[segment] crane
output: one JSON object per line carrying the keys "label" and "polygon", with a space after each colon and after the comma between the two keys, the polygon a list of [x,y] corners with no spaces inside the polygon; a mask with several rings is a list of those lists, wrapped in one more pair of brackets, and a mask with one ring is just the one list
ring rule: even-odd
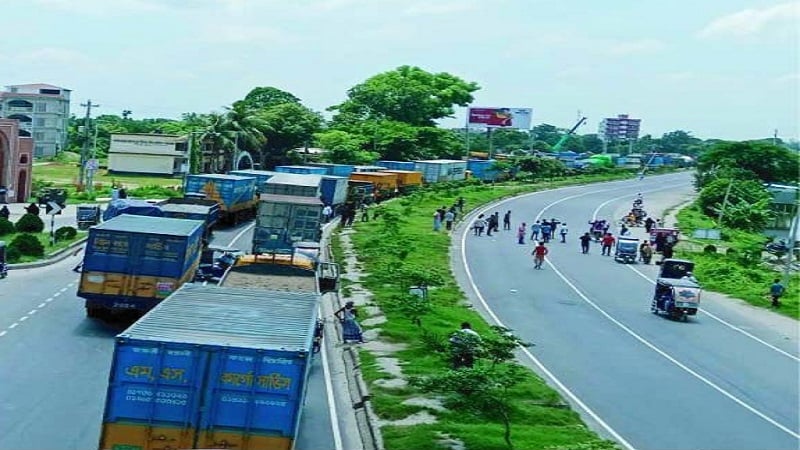
{"label": "crane", "polygon": [[573,134],[579,126],[586,122],[587,118],[582,116],[577,123],[563,136],[560,139],[551,149],[554,152],[558,152],[565,143],[569,137],[569,136]]}

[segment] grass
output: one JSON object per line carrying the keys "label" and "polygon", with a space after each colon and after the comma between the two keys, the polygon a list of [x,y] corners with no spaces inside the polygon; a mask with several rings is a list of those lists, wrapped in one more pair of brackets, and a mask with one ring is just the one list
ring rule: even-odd
{"label": "grass", "polygon": [[[767,238],[757,233],[721,228],[722,241],[718,241],[688,237],[685,242],[677,247],[676,257],[685,258],[695,262],[695,274],[702,282],[704,289],[729,295],[759,307],[770,308],[771,300],[768,294],[769,288],[775,278],[783,278],[782,273],[761,261],[761,250]],[[715,222],[703,213],[695,204],[682,209],[677,215],[678,226],[686,236],[690,236],[696,228],[715,228]],[[795,273],[790,276],[786,291],[781,300],[782,306],[776,312],[800,320],[800,274]],[[705,253],[701,250],[708,245],[715,245],[721,253]]]}
{"label": "grass", "polygon": [[[386,221],[379,218],[370,222],[353,224],[358,232],[350,236],[367,274],[363,285],[373,293],[373,300],[389,319],[380,326],[382,340],[407,344],[407,349],[395,352],[405,376],[431,376],[449,368],[448,355],[441,352],[435,344],[445,341],[461,322],[469,321],[480,334],[489,333],[489,325],[468,304],[450,269],[449,252],[450,236],[432,231],[431,212],[442,205],[451,205],[462,195],[468,210],[504,197],[566,185],[631,177],[616,173],[565,179],[536,184],[514,183],[502,185],[439,186],[378,206],[379,214],[398,219]],[[558,394],[533,372],[527,372],[524,381],[515,387],[512,414],[512,439],[516,449],[615,449],[614,444],[600,438],[582,423],[577,413],[568,408]],[[461,440],[471,450],[505,449],[502,422],[462,411],[429,412],[438,418],[438,423],[410,426],[383,426],[384,446],[389,450],[448,448],[436,443],[447,436]],[[361,350],[361,371],[371,390],[373,405],[377,415],[384,420],[400,419],[426,408],[402,404],[404,400],[425,395],[413,387],[389,390],[374,383],[389,376],[383,372],[371,353]],[[391,299],[407,291],[401,275],[410,272],[439,281],[429,284],[429,300],[432,310],[421,317],[421,325],[414,324],[407,313]],[[386,239],[390,221],[398,225],[394,239]],[[341,255],[342,247],[336,237],[332,246],[334,253]]]}
{"label": "grass", "polygon": [[[25,255],[21,256],[19,260],[13,262],[14,263],[26,263],[40,261],[47,258],[50,255],[67,247],[77,241],[87,236],[86,233],[79,232],[75,238],[70,240],[57,241],[54,246],[50,246],[50,235],[49,231],[36,234],[37,237],[44,247],[45,249],[45,256],[41,257]],[[16,237],[18,233],[13,233],[0,237],[0,240],[5,241],[7,245]]]}
{"label": "grass", "polygon": [[[123,184],[126,188],[134,188],[146,186],[161,186],[165,187],[181,185],[181,179],[165,176],[117,174],[108,174],[108,170],[100,170],[95,173],[93,180],[95,184],[101,187],[111,186],[114,182]],[[73,163],[57,162],[51,162],[46,164],[34,165],[32,173],[34,180],[52,182],[55,187],[61,187],[74,186],[77,182],[79,170],[78,165]]]}

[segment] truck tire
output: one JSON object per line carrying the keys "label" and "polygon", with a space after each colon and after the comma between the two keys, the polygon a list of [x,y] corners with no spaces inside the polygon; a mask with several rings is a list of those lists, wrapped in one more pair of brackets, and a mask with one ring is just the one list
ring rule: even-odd
{"label": "truck tire", "polygon": [[105,311],[101,308],[86,307],[86,313],[87,317],[101,319],[105,317]]}

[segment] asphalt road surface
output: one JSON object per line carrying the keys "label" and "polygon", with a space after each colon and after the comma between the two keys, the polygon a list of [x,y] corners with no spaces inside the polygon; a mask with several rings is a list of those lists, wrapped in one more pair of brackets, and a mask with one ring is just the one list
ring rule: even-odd
{"label": "asphalt road surface", "polygon": [[[679,199],[691,190],[691,174],[683,173],[549,191],[512,199],[487,210],[512,213],[513,229],[490,237],[474,237],[465,225],[455,237],[455,250],[465,257],[466,264],[455,263],[462,282],[482,311],[536,346],[522,353],[522,361],[535,368],[559,388],[595,429],[629,449],[682,449],[791,450],[800,447],[798,344],[797,327],[786,336],[769,326],[771,312],[752,309],[745,315],[725,301],[702,303],[702,312],[685,322],[674,321],[649,312],[658,266],[624,265],[600,254],[600,247],[593,243],[589,254],[581,254],[577,236],[588,230],[588,221],[595,217],[610,219],[620,216],[639,191],[644,194],[645,204]],[[570,233],[566,244],[551,241],[549,259],[543,270],[533,269],[530,243],[518,245],[515,231],[522,220],[529,224],[536,219],[556,218],[569,224]]]}
{"label": "asphalt road surface", "polygon": [[[0,450],[38,450],[45,449],[82,450],[97,448],[115,335],[126,328],[126,323],[108,323],[86,318],[82,299],[76,296],[78,276],[71,269],[80,262],[82,254],[52,265],[36,269],[14,270],[6,279],[0,280]],[[312,365],[307,398],[297,445],[298,450],[333,449],[335,440],[321,358],[315,357]],[[214,244],[227,246],[235,236],[243,250],[248,250],[251,230],[244,224],[236,228],[215,231]]]}

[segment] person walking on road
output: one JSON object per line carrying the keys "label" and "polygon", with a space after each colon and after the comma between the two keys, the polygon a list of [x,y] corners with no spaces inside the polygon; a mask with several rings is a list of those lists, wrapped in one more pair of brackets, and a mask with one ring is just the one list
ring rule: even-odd
{"label": "person walking on road", "polygon": [[780,279],[776,278],[770,288],[770,293],[772,301],[771,306],[777,308],[781,306],[780,297],[785,293],[785,287],[781,284]]}
{"label": "person walking on road", "polygon": [[648,217],[645,221],[644,223],[646,232],[649,234],[656,222],[650,217]]}
{"label": "person walking on road", "polygon": [[536,222],[531,225],[531,236],[529,240],[534,241],[538,240],[540,231],[541,229],[541,225],[539,220],[536,221]]}
{"label": "person walking on road", "polygon": [[487,224],[487,236],[492,236],[492,231],[494,230],[496,217],[494,214],[490,214],[486,222]]}
{"label": "person walking on road", "polygon": [[357,311],[354,306],[354,302],[348,301],[345,305],[334,313],[334,316],[337,317],[342,325],[342,333],[344,342],[355,341],[359,343],[364,343],[362,330],[356,319],[357,315]]}
{"label": "person walking on road", "polygon": [[518,244],[525,244],[525,237],[527,229],[527,225],[524,221],[519,227],[517,232]]}
{"label": "person walking on road", "polygon": [[441,228],[442,221],[441,220],[440,215],[438,211],[435,211],[433,215],[433,231],[437,231],[438,232]]}
{"label": "person walking on road", "polygon": [[586,232],[580,238],[581,245],[581,249],[583,254],[588,254],[590,242],[592,241],[592,237],[590,233]]}
{"label": "person walking on road", "polygon": [[9,219],[10,215],[10,212],[7,206],[5,205],[4,204],[2,208],[0,208],[0,218]]}
{"label": "person walking on road", "polygon": [[445,214],[445,227],[447,231],[451,231],[452,229],[453,222],[455,218],[455,214],[452,210],[448,210]]}
{"label": "person walking on road", "polygon": [[545,257],[549,252],[546,246],[544,241],[540,241],[538,245],[533,249],[532,254],[534,257],[534,269],[542,269],[542,265],[544,261]]}
{"label": "person walking on road", "polygon": [[511,211],[509,210],[504,214],[503,221],[503,229],[506,230],[510,230],[511,228]]}
{"label": "person walking on road", "polygon": [[602,255],[610,256],[612,247],[616,241],[616,240],[611,233],[606,233],[603,237],[601,241],[602,245]]}
{"label": "person walking on road", "polygon": [[551,237],[551,229],[552,231],[551,225],[548,221],[544,220],[542,223],[541,230],[542,238],[543,242],[548,243]]}
{"label": "person walking on road", "polygon": [[474,235],[478,236],[482,236],[484,230],[487,224],[483,214],[480,214],[476,220],[474,222],[473,227]]}
{"label": "person walking on road", "polygon": [[640,254],[641,261],[645,264],[650,264],[653,254],[653,248],[646,239],[640,246],[639,250]]}
{"label": "person walking on road", "polygon": [[561,237],[561,243],[566,243],[566,238],[568,231],[569,231],[566,223],[563,223],[559,228],[559,233]]}

